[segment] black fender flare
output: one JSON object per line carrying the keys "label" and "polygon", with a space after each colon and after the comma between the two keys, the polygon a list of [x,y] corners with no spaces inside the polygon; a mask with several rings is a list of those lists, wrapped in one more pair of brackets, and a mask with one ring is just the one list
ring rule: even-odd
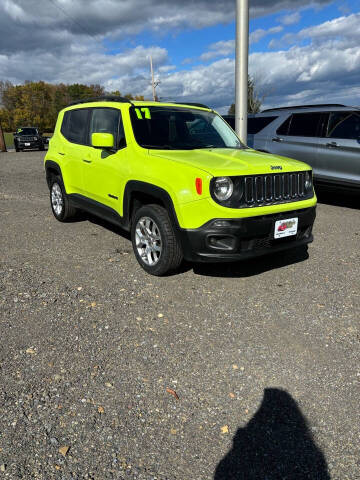
{"label": "black fender flare", "polygon": [[48,186],[50,187],[50,183],[51,173],[54,172],[55,172],[62,177],[62,173],[59,164],[51,160],[46,160],[45,165],[46,178]]}
{"label": "black fender flare", "polygon": [[162,188],[152,184],[145,182],[134,180],[129,180],[126,185],[124,190],[123,207],[123,219],[129,226],[131,222],[131,201],[133,197],[136,193],[144,194],[150,196],[159,200],[163,203],[169,214],[171,220],[176,231],[180,230],[179,224],[172,199],[168,192]]}

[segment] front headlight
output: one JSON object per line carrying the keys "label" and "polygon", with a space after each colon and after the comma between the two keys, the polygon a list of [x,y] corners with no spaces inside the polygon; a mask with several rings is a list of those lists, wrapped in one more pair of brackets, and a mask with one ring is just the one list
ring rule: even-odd
{"label": "front headlight", "polygon": [[228,177],[220,177],[216,179],[215,180],[213,184],[213,193],[215,197],[218,201],[223,202],[227,200],[232,196],[234,189],[233,181]]}
{"label": "front headlight", "polygon": [[308,192],[312,189],[313,184],[312,183],[312,175],[311,171],[307,171],[306,173],[305,171],[305,181],[304,185],[305,187],[305,191]]}

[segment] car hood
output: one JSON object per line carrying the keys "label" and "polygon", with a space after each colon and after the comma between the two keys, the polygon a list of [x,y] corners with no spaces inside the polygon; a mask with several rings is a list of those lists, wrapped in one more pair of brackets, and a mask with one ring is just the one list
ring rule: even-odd
{"label": "car hood", "polygon": [[288,158],[256,151],[251,149],[228,149],[201,149],[176,151],[168,150],[149,150],[149,154],[198,168],[214,176],[228,176],[260,174],[307,170],[312,168],[302,162]]}

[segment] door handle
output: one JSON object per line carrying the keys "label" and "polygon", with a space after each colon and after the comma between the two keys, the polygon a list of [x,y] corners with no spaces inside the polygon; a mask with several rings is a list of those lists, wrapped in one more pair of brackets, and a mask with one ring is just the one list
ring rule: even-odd
{"label": "door handle", "polygon": [[326,143],[326,147],[331,148],[335,148],[339,146],[337,142],[329,142],[331,143]]}
{"label": "door handle", "polygon": [[93,162],[92,161],[87,159],[83,159],[83,163],[84,162],[89,164]]}
{"label": "door handle", "polygon": [[58,154],[64,156],[65,154],[66,153],[58,152]]}
{"label": "door handle", "polygon": [[276,142],[283,142],[283,139],[279,137],[275,137],[271,139],[273,140],[271,141]]}

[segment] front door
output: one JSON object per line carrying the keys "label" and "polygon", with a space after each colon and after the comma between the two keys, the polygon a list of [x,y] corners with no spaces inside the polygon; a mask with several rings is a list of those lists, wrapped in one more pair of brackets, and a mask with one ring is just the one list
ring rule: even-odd
{"label": "front door", "polygon": [[114,148],[110,150],[90,147],[90,151],[89,160],[84,171],[84,188],[88,197],[106,207],[114,210],[122,217],[122,209],[123,195],[128,168],[127,150],[120,109],[110,108],[93,108],[92,111],[89,126],[89,143],[91,146],[91,137],[93,133],[111,133],[114,137]]}

